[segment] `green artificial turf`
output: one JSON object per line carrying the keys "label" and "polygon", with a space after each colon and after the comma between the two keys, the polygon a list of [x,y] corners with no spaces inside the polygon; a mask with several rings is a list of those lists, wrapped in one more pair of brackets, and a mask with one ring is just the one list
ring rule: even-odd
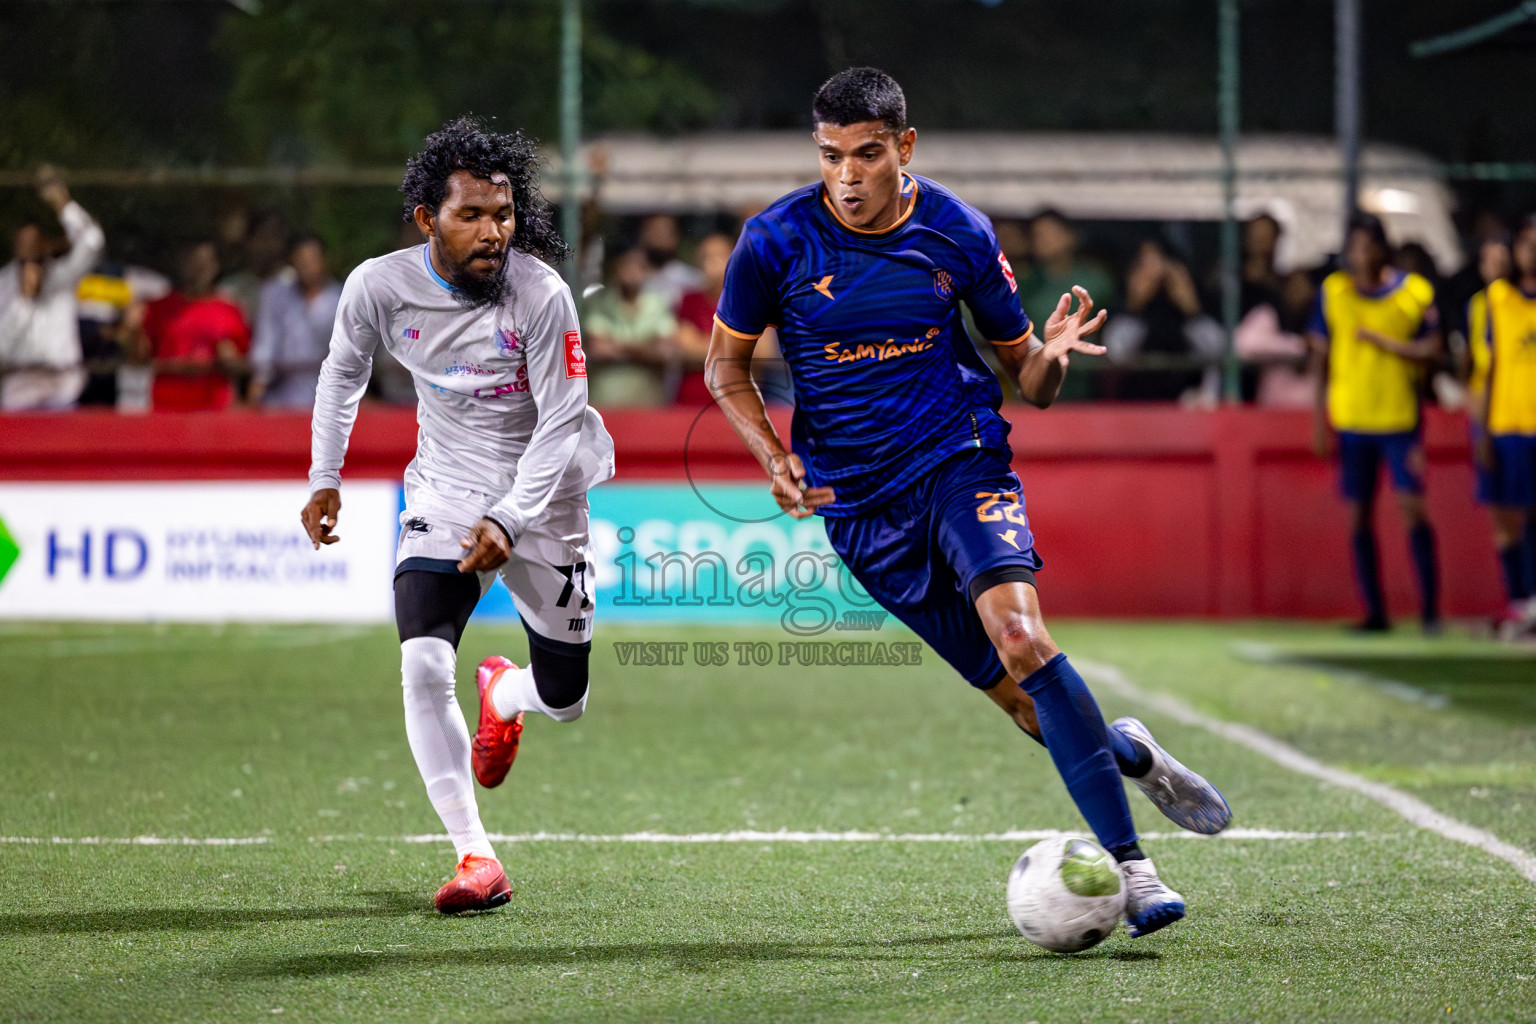
{"label": "green artificial turf", "polygon": [[[1144,846],[1192,908],[1188,920],[1140,941],[1121,932],[1084,955],[1048,955],[1016,935],[1003,910],[1005,874],[1026,843],[988,840],[704,843],[602,841],[625,833],[819,830],[974,836],[1011,829],[1084,829],[1046,755],[925,650],[921,667],[803,668],[737,666],[621,666],[614,641],[781,641],[764,631],[599,628],[588,715],[569,726],[533,719],[507,785],[480,798],[492,832],[578,834],[589,838],[498,845],[518,894],[503,911],[451,920],[432,913],[429,899],[454,866],[446,842],[409,840],[441,833],[405,745],[393,630],[313,627],[121,627],[0,624],[0,836],[43,843],[0,842],[0,1020],[887,1021],[1527,1021],[1536,1016],[1536,886],[1490,855],[1415,828],[1375,802],[1281,768],[1249,750],[1102,690],[1105,715],[1139,714],[1169,748],[1223,787],[1243,828],[1351,833],[1321,839],[1149,839]],[[1536,661],[1468,639],[1344,638],[1334,630],[1288,626],[1064,623],[1053,632],[1074,657],[1115,665],[1144,690],[1175,695],[1208,715],[1260,728],[1328,763],[1401,787],[1446,813],[1536,850]],[[464,640],[460,696],[473,716],[472,665],[488,653],[525,653],[522,630],[473,625]],[[240,838],[241,846],[55,844],[47,839]],[[1174,829],[1132,791],[1139,826],[1165,835]],[[908,640],[889,628],[867,639]]]}

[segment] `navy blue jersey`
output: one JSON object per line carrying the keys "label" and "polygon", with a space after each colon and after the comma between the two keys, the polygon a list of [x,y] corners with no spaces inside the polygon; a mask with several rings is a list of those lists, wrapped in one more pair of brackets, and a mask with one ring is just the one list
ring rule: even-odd
{"label": "navy blue jersey", "polygon": [[795,190],[747,221],[728,266],[716,314],[721,327],[738,337],[753,338],[774,325],[796,389],[791,443],[806,465],[809,485],[834,487],[837,500],[819,511],[833,517],[855,515],[884,502],[951,455],[967,448],[992,448],[1009,455],[1007,422],[996,412],[1003,398],[997,380],[968,337],[959,306],[966,302],[983,337],[1001,343],[1026,343],[1033,328],[1018,299],[1016,282],[987,218],[930,179],[904,174],[903,194],[911,199],[898,224],[878,233],[852,228],[839,219],[820,184]]}

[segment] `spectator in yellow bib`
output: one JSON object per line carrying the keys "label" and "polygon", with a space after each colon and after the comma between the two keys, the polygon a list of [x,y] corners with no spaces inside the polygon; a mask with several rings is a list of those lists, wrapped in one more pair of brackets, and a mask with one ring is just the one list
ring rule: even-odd
{"label": "spectator in yellow bib", "polygon": [[1536,215],[1526,220],[1512,242],[1512,269],[1508,277],[1495,280],[1473,297],[1468,309],[1468,340],[1473,364],[1471,408],[1476,430],[1481,495],[1492,508],[1497,546],[1510,606],[1502,618],[1514,632],[1529,630],[1536,621]]}
{"label": "spectator in yellow bib", "polygon": [[1354,569],[1367,615],[1357,628],[1370,633],[1390,629],[1383,595],[1373,517],[1381,467],[1385,463],[1409,532],[1410,548],[1420,589],[1422,624],[1428,634],[1440,630],[1435,536],[1426,516],[1424,497],[1424,455],[1420,437],[1420,388],[1425,366],[1437,358],[1441,345],[1432,285],[1423,277],[1390,266],[1391,249],[1379,218],[1357,213],[1350,221],[1345,240],[1344,267],[1325,278],[1307,331],[1317,364],[1316,447],[1320,457],[1328,454],[1331,432],[1337,435],[1342,492],[1349,505]]}

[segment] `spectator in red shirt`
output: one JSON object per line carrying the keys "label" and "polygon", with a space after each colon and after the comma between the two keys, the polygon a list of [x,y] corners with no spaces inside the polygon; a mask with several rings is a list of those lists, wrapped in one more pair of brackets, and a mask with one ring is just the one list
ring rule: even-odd
{"label": "spectator in red shirt", "polygon": [[154,360],[152,407],[157,410],[216,410],[228,407],[236,398],[233,381],[246,373],[245,355],[250,343],[250,329],[239,306],[213,293],[220,269],[216,246],[212,241],[201,241],[189,247],[181,263],[179,288],[146,307],[142,327],[141,349]]}
{"label": "spectator in red shirt", "polygon": [[677,402],[686,405],[707,405],[713,399],[704,383],[703,366],[713,328],[714,315],[723,286],[726,266],[735,243],[724,234],[710,234],[700,241],[695,253],[695,260],[703,278],[702,287],[685,293],[680,299],[676,313],[679,326],[677,338],[684,361],[685,371],[680,384]]}

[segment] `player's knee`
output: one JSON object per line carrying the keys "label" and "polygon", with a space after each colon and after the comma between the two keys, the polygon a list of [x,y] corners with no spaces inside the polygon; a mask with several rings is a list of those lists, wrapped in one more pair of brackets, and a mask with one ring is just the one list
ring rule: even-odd
{"label": "player's knee", "polygon": [[573,722],[585,712],[589,686],[588,667],[591,644],[556,644],[530,634],[530,666],[538,696],[547,716],[559,722]]}
{"label": "player's knee", "polygon": [[1017,678],[1023,678],[1037,669],[1057,652],[1042,622],[1029,616],[1021,614],[1009,614],[998,628],[995,643],[999,657],[1010,674]]}
{"label": "player's knee", "polygon": [[402,684],[407,692],[442,692],[453,693],[456,663],[456,653],[452,645],[439,637],[414,637],[401,642]]}

